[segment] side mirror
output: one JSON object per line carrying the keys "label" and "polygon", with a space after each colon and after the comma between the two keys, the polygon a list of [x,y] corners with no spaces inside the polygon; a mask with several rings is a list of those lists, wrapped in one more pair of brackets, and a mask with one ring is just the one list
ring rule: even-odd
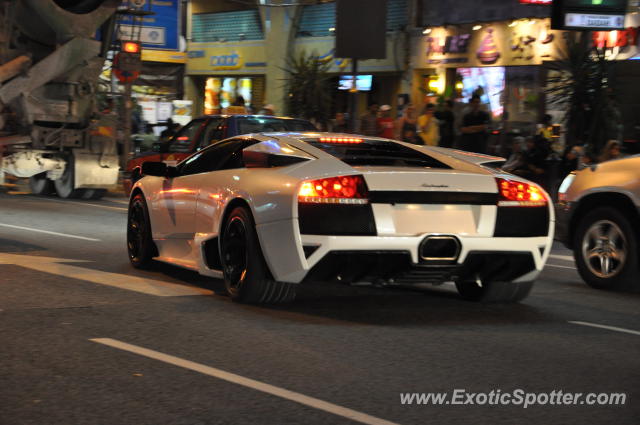
{"label": "side mirror", "polygon": [[147,175],[149,176],[166,177],[168,172],[168,166],[163,162],[144,162],[141,167],[141,173],[143,176]]}

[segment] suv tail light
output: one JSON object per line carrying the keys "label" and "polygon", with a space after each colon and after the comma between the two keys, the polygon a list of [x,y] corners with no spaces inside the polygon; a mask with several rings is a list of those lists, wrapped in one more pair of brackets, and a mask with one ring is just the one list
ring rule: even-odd
{"label": "suv tail light", "polygon": [[368,191],[363,176],[355,175],[357,176],[342,176],[313,180],[304,181],[300,187],[298,194],[298,202],[305,203],[353,204],[368,204]]}
{"label": "suv tail light", "polygon": [[516,207],[520,206],[527,207],[543,206],[547,205],[548,200],[546,194],[540,186],[534,184],[499,178],[495,178],[498,185],[499,199],[498,206],[509,207]]}

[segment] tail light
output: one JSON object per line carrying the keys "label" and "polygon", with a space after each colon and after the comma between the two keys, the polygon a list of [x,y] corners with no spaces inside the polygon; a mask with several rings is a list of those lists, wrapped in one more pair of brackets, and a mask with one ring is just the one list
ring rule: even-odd
{"label": "tail light", "polygon": [[298,201],[302,203],[319,203],[342,204],[368,204],[368,191],[363,176],[355,176],[343,176],[304,181],[301,186],[298,193]]}
{"label": "tail light", "polygon": [[547,196],[541,187],[534,184],[499,178],[496,179],[498,185],[499,197],[498,206],[510,207],[513,206],[517,207],[520,206],[526,207],[543,206],[547,205],[548,200]]}
{"label": "tail light", "polygon": [[358,144],[363,143],[363,139],[359,138],[347,137],[321,137],[320,136],[319,141],[323,143],[348,144]]}

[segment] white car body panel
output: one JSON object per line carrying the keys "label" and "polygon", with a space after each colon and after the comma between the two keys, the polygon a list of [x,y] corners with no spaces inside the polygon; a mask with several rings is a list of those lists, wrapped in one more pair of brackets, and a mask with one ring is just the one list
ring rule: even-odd
{"label": "white car body panel", "polygon": [[[554,210],[548,205],[550,222],[548,235],[540,237],[493,237],[497,211],[497,205],[402,204],[372,204],[377,236],[348,236],[300,235],[297,194],[303,181],[332,176],[363,175],[369,190],[379,191],[434,192],[467,192],[493,194],[497,192],[496,177],[525,181],[512,175],[496,172],[461,159],[464,155],[447,155],[447,149],[418,146],[395,142],[423,152],[448,165],[453,169],[422,169],[402,167],[369,167],[351,166],[320,149],[298,140],[300,136],[272,133],[243,136],[270,143],[266,148],[259,143],[244,149],[258,152],[288,149],[295,151],[295,156],[316,158],[289,166],[269,168],[239,168],[171,178],[146,176],[134,184],[132,196],[141,191],[146,197],[154,240],[159,252],[158,260],[194,270],[206,276],[222,277],[221,271],[208,267],[203,248],[204,243],[218,237],[222,227],[223,216],[232,200],[242,199],[250,207],[265,260],[274,278],[279,281],[297,283],[303,281],[310,269],[331,251],[409,251],[413,264],[419,261],[418,247],[427,234],[456,235],[462,247],[456,263],[462,264],[470,251],[521,252],[531,253],[536,269],[514,280],[525,281],[534,279],[545,265],[553,238]],[[318,249],[307,258],[302,245],[317,245]]]}

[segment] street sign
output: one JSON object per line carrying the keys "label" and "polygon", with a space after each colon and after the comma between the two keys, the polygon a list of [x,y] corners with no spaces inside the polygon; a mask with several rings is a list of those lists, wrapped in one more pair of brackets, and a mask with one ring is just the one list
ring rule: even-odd
{"label": "street sign", "polygon": [[569,30],[609,30],[624,29],[625,16],[627,11],[628,0],[554,0],[552,4],[552,29]]}
{"label": "street sign", "polygon": [[131,59],[132,55],[124,52],[120,52],[115,55],[113,66],[113,71],[120,82],[124,84],[132,83],[140,76],[141,61],[138,54],[137,65],[135,59]]}

